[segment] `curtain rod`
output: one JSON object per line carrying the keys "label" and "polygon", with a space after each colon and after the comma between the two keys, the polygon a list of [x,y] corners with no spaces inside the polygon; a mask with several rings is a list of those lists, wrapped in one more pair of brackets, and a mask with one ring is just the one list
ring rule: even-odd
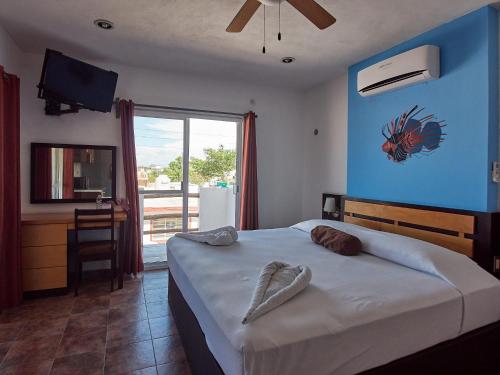
{"label": "curtain rod", "polygon": [[[239,117],[243,117],[246,115],[241,113],[227,112],[207,110],[201,110],[188,108],[176,107],[153,105],[134,103],[134,106],[147,109],[158,109],[174,111],[181,112],[187,112],[207,114],[218,115],[222,115]],[[119,105],[120,98],[115,99],[116,118],[120,118]],[[256,119],[259,116],[255,115]]]}

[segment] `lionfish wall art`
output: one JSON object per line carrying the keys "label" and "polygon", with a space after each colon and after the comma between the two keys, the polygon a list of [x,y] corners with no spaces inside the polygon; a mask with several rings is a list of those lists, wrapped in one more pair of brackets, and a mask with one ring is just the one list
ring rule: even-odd
{"label": "lionfish wall art", "polygon": [[382,151],[386,153],[388,159],[398,163],[403,162],[413,155],[421,153],[430,153],[437,149],[444,140],[445,135],[442,128],[446,126],[443,121],[437,121],[435,116],[432,114],[417,119],[416,117],[422,112],[424,108],[419,109],[417,104],[411,110],[402,114],[394,119],[389,123],[383,126],[382,133],[386,140],[382,147]]}

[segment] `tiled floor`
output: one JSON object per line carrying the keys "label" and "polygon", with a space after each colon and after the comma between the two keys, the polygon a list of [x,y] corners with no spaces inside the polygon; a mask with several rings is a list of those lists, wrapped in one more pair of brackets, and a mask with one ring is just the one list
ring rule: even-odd
{"label": "tiled floor", "polygon": [[167,271],[144,272],[144,277],[125,281],[124,289],[109,293],[109,283],[105,281],[83,281],[79,296],[74,298],[71,294],[61,297],[54,297],[27,301],[17,308],[5,311],[0,314],[0,374],[83,374],[87,375],[100,374],[155,374],[190,375],[183,348],[180,342],[167,302],[168,275]]}

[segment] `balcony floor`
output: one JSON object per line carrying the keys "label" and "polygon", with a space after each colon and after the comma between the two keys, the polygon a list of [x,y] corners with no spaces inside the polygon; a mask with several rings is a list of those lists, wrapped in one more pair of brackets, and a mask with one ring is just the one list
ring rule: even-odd
{"label": "balcony floor", "polygon": [[160,263],[167,262],[166,245],[165,243],[161,244],[143,244],[143,260],[145,264]]}

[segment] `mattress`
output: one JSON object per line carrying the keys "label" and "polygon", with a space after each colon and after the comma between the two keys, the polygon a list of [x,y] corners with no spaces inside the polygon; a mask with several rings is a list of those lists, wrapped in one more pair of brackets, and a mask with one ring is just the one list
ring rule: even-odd
{"label": "mattress", "polygon": [[[339,225],[324,221],[315,221],[289,228],[242,232],[238,242],[229,247],[213,247],[178,238],[168,241],[168,256],[170,270],[182,294],[197,318],[211,352],[227,375],[286,374],[354,374],[408,355],[500,319],[500,283],[468,259],[459,254],[419,241],[396,235],[377,232],[343,223],[345,231],[356,232],[366,249],[372,252],[353,257],[342,257],[310,241],[309,230],[317,224]],[[261,268],[267,263],[276,260],[310,266],[313,277],[309,287],[291,300],[248,325],[242,325],[241,320],[248,307]],[[402,251],[402,246],[420,254],[414,258]],[[381,245],[391,250],[387,255],[376,246]],[[423,250],[415,249],[415,241]],[[459,275],[452,269],[460,269]]]}

